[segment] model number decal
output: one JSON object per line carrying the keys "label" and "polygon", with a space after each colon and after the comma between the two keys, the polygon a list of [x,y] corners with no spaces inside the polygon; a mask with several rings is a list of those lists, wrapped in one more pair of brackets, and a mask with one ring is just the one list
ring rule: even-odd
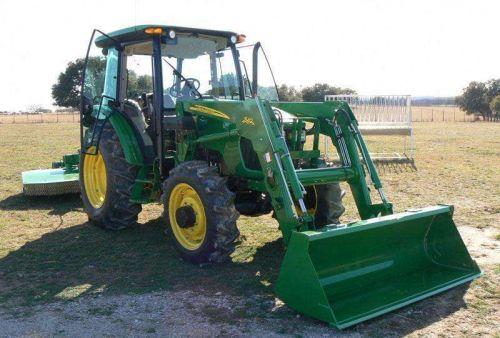
{"label": "model number decal", "polygon": [[250,126],[255,126],[255,122],[254,122],[253,118],[252,118],[245,116],[241,122],[243,124],[252,125]]}

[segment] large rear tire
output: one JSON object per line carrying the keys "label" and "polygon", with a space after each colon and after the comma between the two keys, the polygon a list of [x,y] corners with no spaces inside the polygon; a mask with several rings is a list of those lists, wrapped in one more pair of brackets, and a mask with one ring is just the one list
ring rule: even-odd
{"label": "large rear tire", "polygon": [[[112,230],[120,230],[130,226],[136,224],[138,215],[141,210],[141,205],[130,201],[133,186],[137,173],[138,168],[129,164],[126,160],[117,134],[109,122],[104,125],[99,143],[97,155],[83,154],[80,163],[80,183],[84,210],[87,214],[90,221],[101,227]],[[96,149],[87,149],[87,152],[92,153]]]}
{"label": "large rear tire", "polygon": [[236,224],[239,214],[236,210],[234,204],[235,194],[228,189],[227,180],[219,175],[216,167],[212,167],[202,161],[189,161],[181,164],[170,171],[169,178],[164,182],[162,199],[164,206],[164,218],[167,224],[167,233],[170,237],[175,247],[183,259],[197,264],[213,262],[222,262],[228,259],[235,248],[234,243],[239,234]]}

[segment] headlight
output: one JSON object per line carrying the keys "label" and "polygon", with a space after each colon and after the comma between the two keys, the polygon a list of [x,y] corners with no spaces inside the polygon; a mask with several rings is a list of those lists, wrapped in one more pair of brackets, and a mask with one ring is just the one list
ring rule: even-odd
{"label": "headlight", "polygon": [[237,40],[237,37],[233,35],[233,36],[230,37],[230,40],[232,44],[236,44]]}
{"label": "headlight", "polygon": [[176,35],[175,31],[171,30],[170,30],[168,34],[171,39],[173,39],[177,36]]}

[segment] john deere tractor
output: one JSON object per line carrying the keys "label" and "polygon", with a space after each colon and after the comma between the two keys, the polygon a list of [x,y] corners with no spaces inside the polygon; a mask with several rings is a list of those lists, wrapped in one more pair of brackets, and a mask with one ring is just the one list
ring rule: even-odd
{"label": "john deere tractor", "polygon": [[[395,213],[387,198],[352,111],[346,102],[282,102],[265,54],[260,43],[243,45],[246,36],[232,32],[167,26],[145,25],[123,29],[106,35],[95,29],[89,45],[82,87],[81,124],[81,146],[79,177],[84,209],[91,221],[105,228],[119,230],[134,224],[143,204],[161,201],[164,207],[164,220],[168,235],[183,258],[194,263],[219,262],[227,259],[234,249],[234,241],[238,237],[237,220],[240,214],[255,216],[272,213],[283,235],[286,251],[276,286],[277,295],[294,309],[338,327],[343,328],[419,300],[476,278],[482,273],[470,256],[452,220],[453,206],[441,205]],[[339,222],[342,211],[340,181],[349,184],[361,221],[347,224]],[[133,76],[132,68],[138,69],[137,59],[147,60],[144,72],[149,72],[152,88],[139,93],[130,90],[139,79]],[[338,163],[326,162],[320,148],[320,139],[331,141],[338,156]]]}

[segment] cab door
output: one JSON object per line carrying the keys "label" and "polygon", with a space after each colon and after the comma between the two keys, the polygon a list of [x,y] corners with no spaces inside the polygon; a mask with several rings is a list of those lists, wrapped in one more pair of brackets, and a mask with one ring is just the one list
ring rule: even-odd
{"label": "cab door", "polygon": [[87,50],[83,68],[81,87],[80,122],[81,151],[87,153],[90,148],[93,155],[97,150],[101,131],[107,119],[110,115],[116,102],[118,97],[119,59],[121,47],[118,42],[112,42],[111,46],[101,47],[105,39],[113,39],[100,31],[95,29],[92,33]]}

